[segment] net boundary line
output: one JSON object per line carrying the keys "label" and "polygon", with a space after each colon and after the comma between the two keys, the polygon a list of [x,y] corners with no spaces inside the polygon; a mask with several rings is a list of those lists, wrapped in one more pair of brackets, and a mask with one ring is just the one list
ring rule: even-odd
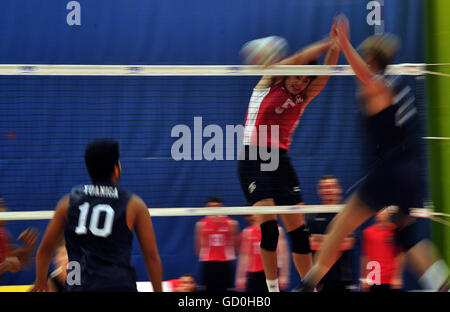
{"label": "net boundary line", "polygon": [[[301,206],[239,206],[212,208],[202,207],[168,208],[150,208],[149,212],[152,217],[194,216],[225,215],[238,215],[261,214],[281,214],[304,213],[338,213],[344,205],[305,205]],[[44,210],[42,211],[16,211],[0,212],[0,220],[10,221],[17,220],[44,220],[53,218],[54,210]],[[432,218],[432,216],[437,216],[450,217],[448,214],[434,212],[429,208],[411,208],[411,216],[426,218]],[[392,206],[388,208],[396,210],[396,207]]]}
{"label": "net boundary line", "polygon": [[[28,64],[0,64],[0,76],[251,76],[274,75],[301,75],[334,76],[354,76],[355,74],[349,65],[280,65],[264,68],[258,65],[72,65]],[[411,75],[415,76],[424,75],[426,72],[425,68],[428,64],[416,63],[403,63],[388,66],[386,73],[388,75]]]}

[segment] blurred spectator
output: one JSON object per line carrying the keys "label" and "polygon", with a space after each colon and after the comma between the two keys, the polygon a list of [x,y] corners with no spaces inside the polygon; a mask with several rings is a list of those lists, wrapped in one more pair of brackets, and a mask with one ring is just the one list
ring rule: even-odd
{"label": "blurred spectator", "polygon": [[[347,237],[341,247],[342,255],[329,271],[322,279],[315,289],[320,292],[348,292],[355,288],[353,277],[353,263],[352,250],[355,241],[355,237]],[[310,241],[311,249],[315,251],[319,250],[326,236],[326,230],[328,225],[336,215],[335,213],[319,213],[317,214],[306,214],[307,224],[311,232]],[[325,175],[319,180],[318,187],[318,192],[322,205],[336,205],[341,204],[341,197],[342,191],[337,178],[332,175]]]}
{"label": "blurred spectator", "polygon": [[[5,221],[0,220],[0,274],[7,272],[15,273],[25,268],[32,255],[32,253],[37,241],[38,235],[35,230],[30,228],[21,233],[17,240],[23,241],[23,247],[19,247],[13,244],[9,234],[5,227],[6,223]],[[0,197],[0,212],[6,212],[7,210],[4,201]]]}
{"label": "blurred spectator", "polygon": [[[264,270],[260,254],[261,231],[259,223],[255,215],[249,215],[245,217],[249,225],[241,233],[240,237],[239,252],[236,276],[236,289],[239,291],[254,292],[268,292]],[[289,251],[284,230],[281,226],[277,226],[280,234],[277,249],[277,261],[279,269],[279,280],[280,290],[286,289],[289,285],[290,264]]]}
{"label": "blurred spectator", "polygon": [[[236,256],[236,238],[238,231],[238,222],[224,215],[206,216],[197,222],[195,230],[195,243],[196,253],[200,261],[201,284],[206,292],[223,292],[232,290],[234,286],[234,268]],[[223,202],[221,198],[213,196],[207,199],[206,207],[219,207],[223,206]]]}
{"label": "blurred spectator", "polygon": [[176,291],[179,292],[196,292],[197,290],[197,286],[195,277],[191,274],[183,274],[179,279]]}
{"label": "blurred spectator", "polygon": [[[403,286],[403,281],[402,276],[405,260],[405,256],[396,245],[395,238],[395,225],[390,221],[391,212],[387,209],[383,209],[375,216],[376,222],[374,225],[370,226],[363,231],[362,236],[361,271],[362,276],[361,281],[361,291],[381,292],[395,290],[400,290]],[[371,261],[375,261],[374,265],[368,265]],[[379,274],[378,281],[376,275]]]}

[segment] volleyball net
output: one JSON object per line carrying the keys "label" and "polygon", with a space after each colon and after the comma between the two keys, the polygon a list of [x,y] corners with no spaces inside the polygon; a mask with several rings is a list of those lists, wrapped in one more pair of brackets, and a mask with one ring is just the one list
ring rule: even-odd
{"label": "volleyball net", "polygon": [[[53,209],[58,199],[74,185],[86,183],[89,179],[84,164],[84,148],[92,139],[108,137],[117,139],[120,144],[123,172],[120,184],[137,193],[153,208],[202,207],[208,195],[218,195],[224,199],[226,206],[246,206],[237,175],[237,160],[242,144],[242,130],[252,90],[262,75],[300,75],[331,76],[322,92],[307,107],[294,134],[290,157],[299,176],[305,204],[319,204],[316,186],[321,175],[332,174],[339,179],[343,189],[349,188],[362,176],[366,158],[356,96],[356,85],[351,68],[345,65],[333,66],[276,66],[264,69],[257,66],[128,66],[48,65],[0,65],[0,124],[3,134],[0,146],[0,191],[10,211],[36,211]],[[426,69],[425,64],[400,64],[389,66],[388,75],[407,75],[412,83],[421,116],[425,124],[424,93],[424,76]],[[424,131],[424,147],[428,139]],[[427,165],[424,161],[424,177]]]}
{"label": "volleyball net", "polygon": [[[2,137],[0,141],[0,195],[6,204],[8,212],[0,212],[0,221],[11,221],[7,227],[18,234],[28,225],[37,226],[43,232],[59,199],[75,185],[90,183],[84,162],[84,149],[89,142],[97,138],[113,138],[119,140],[122,166],[120,185],[141,196],[149,207],[150,214],[154,217],[155,233],[159,242],[163,242],[160,251],[169,277],[192,269],[196,262],[195,256],[191,256],[194,222],[202,216],[224,214],[234,216],[273,213],[337,213],[343,205],[321,205],[317,190],[318,180],[325,175],[334,175],[339,181],[345,199],[354,189],[354,185],[365,173],[366,164],[370,161],[361,120],[354,73],[349,66],[276,66],[264,69],[257,66],[138,66],[50,65],[0,65],[0,126]],[[295,75],[330,76],[325,88],[306,108],[294,133],[289,155],[300,181],[304,206],[249,207],[242,192],[237,171],[238,158],[242,147],[242,132],[252,90],[262,75]],[[427,136],[426,129],[425,79],[431,73],[430,66],[423,64],[399,64],[388,67],[387,75],[404,75],[409,81],[415,95],[419,115],[423,125],[422,134],[423,177],[427,180],[427,144],[431,141],[444,145],[450,138]],[[426,209],[412,209],[412,214],[418,217],[428,218],[448,226],[448,215],[434,211],[426,189],[427,198]],[[204,208],[207,196],[221,196],[225,207]],[[132,261],[138,268],[138,275],[145,279],[145,270],[136,248]],[[27,283],[32,283],[32,277],[23,277]],[[181,266],[178,260],[181,256],[184,260]]]}

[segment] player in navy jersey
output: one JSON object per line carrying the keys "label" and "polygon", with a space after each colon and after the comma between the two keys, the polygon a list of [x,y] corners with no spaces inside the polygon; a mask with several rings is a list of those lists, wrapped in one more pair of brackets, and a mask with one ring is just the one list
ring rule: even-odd
{"label": "player in navy jersey", "polygon": [[386,78],[383,73],[389,63],[393,58],[398,46],[397,40],[391,35],[374,36],[366,39],[360,47],[361,56],[352,46],[349,40],[349,22],[343,15],[337,21],[337,32],[339,43],[344,54],[359,80],[364,114],[374,161],[372,166],[358,188],[335,218],[327,232],[329,234],[317,256],[313,267],[307,275],[298,289],[300,291],[311,291],[339,257],[339,246],[343,239],[357,227],[384,207],[392,205],[398,206],[398,211],[393,219],[397,227],[396,241],[406,254],[419,278],[421,285],[428,290],[439,290],[448,289],[448,269],[443,260],[439,260],[436,249],[431,241],[422,236],[417,221],[409,215],[409,208],[420,208],[423,204],[423,191],[425,187],[422,177],[420,162],[419,121],[411,88],[398,77]]}
{"label": "player in navy jersey", "polygon": [[[246,117],[243,142],[244,149],[239,161],[238,170],[241,187],[249,205],[256,206],[299,205],[303,203],[299,180],[288,156],[292,135],[306,107],[324,88],[330,76],[263,76],[254,88],[250,101]],[[276,252],[279,234],[276,214],[266,214],[258,216],[261,229],[261,258],[263,263],[268,289],[272,292],[279,292],[277,259]],[[300,276],[304,277],[312,265],[312,257],[309,242],[309,233],[305,225],[303,214],[283,214],[281,218],[290,238],[293,261]],[[340,52],[336,39],[333,25],[328,39],[311,44],[293,55],[274,65],[298,65],[313,64],[323,53],[327,52],[324,61],[324,65],[336,65]],[[252,155],[255,150],[257,155]]]}
{"label": "player in navy jersey", "polygon": [[151,219],[146,205],[142,199],[117,185],[121,172],[121,166],[119,158],[119,144],[113,140],[96,140],[87,146],[85,153],[85,161],[92,183],[74,187],[71,192],[62,198],[57,205],[54,215],[48,226],[36,256],[36,278],[33,291],[47,291],[47,274],[52,255],[56,247],[64,235],[69,261],[66,283],[66,291],[137,291],[136,284],[136,273],[130,262],[133,235],[133,231],[136,233],[143,255],[148,275],[155,291],[162,291],[162,268]]}

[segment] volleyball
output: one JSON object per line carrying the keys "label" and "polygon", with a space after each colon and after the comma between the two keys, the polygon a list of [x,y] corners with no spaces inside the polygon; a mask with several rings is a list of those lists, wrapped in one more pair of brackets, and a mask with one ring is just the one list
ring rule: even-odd
{"label": "volleyball", "polygon": [[281,37],[277,36],[271,36],[257,39],[248,42],[244,44],[240,52],[242,58],[244,63],[248,65],[266,65],[278,62],[287,56],[289,51],[289,46],[287,40]]}

